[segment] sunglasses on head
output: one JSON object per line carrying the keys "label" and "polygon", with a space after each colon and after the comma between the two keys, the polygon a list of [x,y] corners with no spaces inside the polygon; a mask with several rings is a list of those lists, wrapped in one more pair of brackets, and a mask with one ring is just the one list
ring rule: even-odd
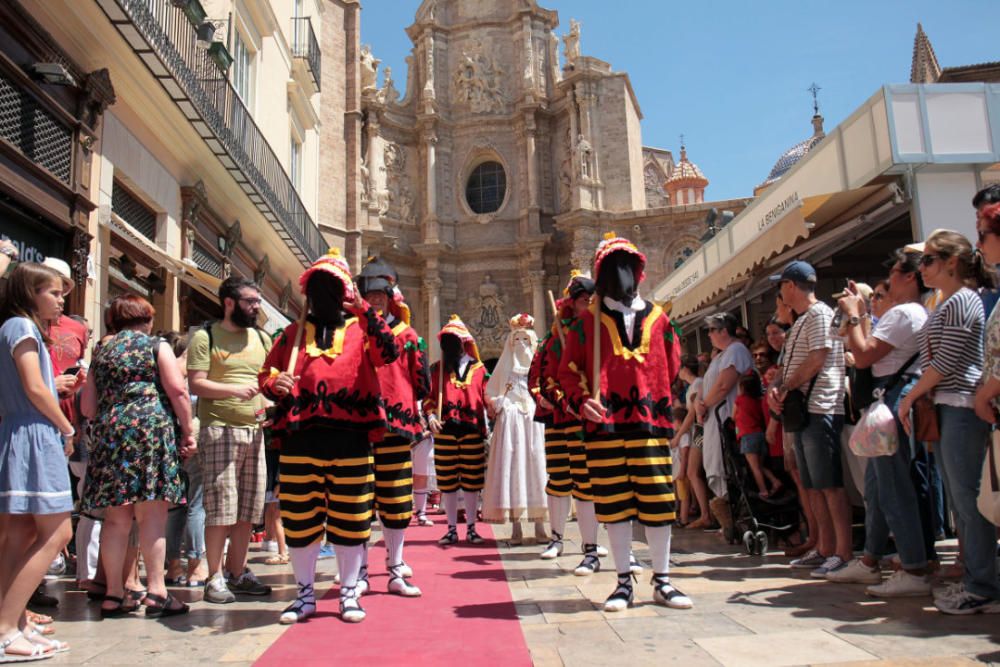
{"label": "sunglasses on head", "polygon": [[721,327],[708,327],[708,332],[718,332],[723,330],[723,328]]}

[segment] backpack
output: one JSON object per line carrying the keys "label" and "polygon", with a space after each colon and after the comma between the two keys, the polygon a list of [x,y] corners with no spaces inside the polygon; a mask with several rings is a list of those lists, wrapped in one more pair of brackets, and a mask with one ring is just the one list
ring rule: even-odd
{"label": "backpack", "polygon": [[[210,320],[202,325],[202,329],[207,333],[208,339],[209,353],[213,348],[213,339],[212,326],[220,322],[217,320]],[[266,338],[266,334],[260,329],[254,326],[253,329],[257,334],[260,340],[262,346],[265,350],[267,349]]]}

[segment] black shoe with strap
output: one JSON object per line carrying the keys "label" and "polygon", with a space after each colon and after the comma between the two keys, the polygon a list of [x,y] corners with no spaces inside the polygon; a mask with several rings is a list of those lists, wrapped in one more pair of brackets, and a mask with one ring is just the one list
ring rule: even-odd
{"label": "black shoe with strap", "polygon": [[600,571],[601,565],[596,544],[584,544],[584,558],[574,571],[574,574],[578,576],[586,576]]}
{"label": "black shoe with strap", "polygon": [[293,624],[302,621],[316,613],[316,603],[314,589],[312,584],[306,584],[298,583],[298,597],[282,613],[279,618],[279,624]]}
{"label": "black shoe with strap", "polygon": [[340,611],[342,620],[346,622],[356,623],[364,620],[366,616],[366,611],[361,607],[360,600],[360,593],[356,586],[348,588],[341,585],[340,592]]}
{"label": "black shoe with strap", "polygon": [[624,574],[620,573],[617,576],[617,586],[613,593],[606,600],[604,604],[604,610],[609,612],[622,611],[634,605],[634,597],[633,582],[636,578],[635,575],[629,572]]}
{"label": "black shoe with strap", "polygon": [[482,544],[486,541],[476,532],[474,524],[469,524],[467,532],[467,542],[471,544],[476,545]]}
{"label": "black shoe with strap", "polygon": [[[165,596],[161,596],[150,593],[145,594],[146,605],[145,616],[148,618],[164,618],[179,615],[187,614],[190,609],[188,605],[177,600],[173,595],[169,593]],[[175,602],[180,606],[173,606]]]}
{"label": "black shoe with strap", "polygon": [[359,595],[365,595],[369,593],[371,589],[368,570],[368,565],[362,565],[359,571],[357,583],[356,585],[358,589]]}
{"label": "black shoe with strap", "polygon": [[102,605],[100,609],[100,614],[102,618],[110,618],[123,616],[129,614],[135,610],[134,608],[129,608],[123,605],[123,598],[109,595],[104,595],[102,601],[116,603],[116,606],[111,608],[106,608]]}
{"label": "black shoe with strap", "polygon": [[654,573],[651,583],[654,589],[654,601],[661,605],[676,609],[689,609],[693,607],[691,599],[671,584],[669,574],[663,573]]}
{"label": "black shoe with strap", "polygon": [[457,529],[455,525],[448,525],[448,531],[443,537],[438,540],[438,545],[449,545],[457,543],[459,538],[458,539]]}
{"label": "black shoe with strap", "polygon": [[552,531],[552,537],[547,546],[541,555],[541,559],[553,559],[562,555],[564,546],[563,543],[562,535],[556,531]]}

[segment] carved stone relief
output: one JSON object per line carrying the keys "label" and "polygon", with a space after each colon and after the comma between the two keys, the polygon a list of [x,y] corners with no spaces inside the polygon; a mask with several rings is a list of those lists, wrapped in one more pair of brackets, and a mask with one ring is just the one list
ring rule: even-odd
{"label": "carved stone relief", "polygon": [[454,98],[457,103],[468,105],[472,113],[487,113],[502,112],[506,101],[503,89],[503,69],[490,57],[485,53],[491,52],[479,41],[475,41],[468,50],[463,51],[460,62],[453,75]]}
{"label": "carved stone relief", "polygon": [[502,348],[507,330],[505,303],[498,285],[493,282],[490,274],[486,274],[478,290],[478,295],[470,296],[467,301],[468,311],[472,313],[470,327],[480,350],[485,356],[499,353]]}

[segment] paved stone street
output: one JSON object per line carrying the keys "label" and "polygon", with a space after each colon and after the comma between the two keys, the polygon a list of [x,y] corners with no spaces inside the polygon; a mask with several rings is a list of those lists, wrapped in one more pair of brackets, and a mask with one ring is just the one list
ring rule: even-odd
{"label": "paved stone street", "polygon": [[[527,643],[536,666],[643,665],[683,664],[688,665],[765,666],[823,664],[877,665],[963,665],[981,662],[1000,664],[1000,619],[996,616],[946,617],[931,609],[929,598],[885,602],[866,597],[860,585],[833,585],[787,569],[783,556],[756,558],[734,553],[715,534],[675,531],[673,581],[696,602],[693,611],[670,610],[651,603],[648,571],[638,580],[636,608],[614,615],[598,609],[614,586],[614,574],[608,570],[583,579],[571,574],[580,558],[576,523],[567,526],[566,555],[554,561],[540,561],[537,546],[509,547],[501,541],[500,550]],[[47,587],[62,599],[57,615],[58,638],[71,642],[72,652],[52,659],[49,664],[250,664],[286,629],[273,621],[294,594],[289,566],[265,566],[262,555],[254,551],[251,564],[262,580],[276,587],[271,599],[244,601],[222,607],[196,603],[188,616],[155,622],[140,617],[100,621],[96,603],[88,603],[83,593],[71,591],[68,578]],[[336,560],[320,561],[319,596],[331,585]],[[201,591],[175,591],[175,595],[196,602]],[[954,556],[954,544],[944,546],[949,562]],[[645,557],[642,543],[634,544],[640,560]],[[497,527],[501,539],[509,534],[509,528]]]}

